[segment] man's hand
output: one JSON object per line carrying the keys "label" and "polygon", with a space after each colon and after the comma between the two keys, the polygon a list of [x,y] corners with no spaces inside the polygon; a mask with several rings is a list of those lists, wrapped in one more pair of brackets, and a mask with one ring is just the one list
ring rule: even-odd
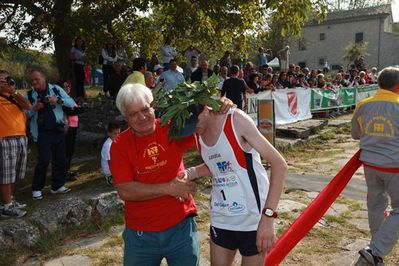
{"label": "man's hand", "polygon": [[184,175],[180,175],[173,180],[169,182],[168,193],[168,194],[177,198],[191,199],[189,194],[191,194],[195,193],[197,189],[197,185],[193,182],[192,181],[188,181],[186,176],[183,174]]}
{"label": "man's hand", "polygon": [[221,97],[220,100],[220,101],[222,104],[219,110],[219,112],[224,114],[228,112],[230,108],[235,108],[238,106],[236,105],[229,99],[225,97]]}
{"label": "man's hand", "polygon": [[259,224],[257,232],[257,239],[256,243],[258,250],[259,253],[264,253],[268,254],[274,246],[276,238],[275,236],[274,227],[274,218],[265,217],[262,213],[262,217],[259,223]]}
{"label": "man's hand", "polygon": [[56,104],[58,102],[58,98],[54,96],[47,96],[47,98],[50,104]]}
{"label": "man's hand", "polygon": [[33,106],[33,110],[37,112],[38,111],[44,108],[44,104],[43,103],[39,101],[40,102],[35,102],[37,103]]}

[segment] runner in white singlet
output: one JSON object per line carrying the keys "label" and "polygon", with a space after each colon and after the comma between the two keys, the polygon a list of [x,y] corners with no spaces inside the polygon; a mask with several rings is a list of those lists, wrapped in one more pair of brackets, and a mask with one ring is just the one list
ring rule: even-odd
{"label": "runner in white singlet", "polygon": [[[199,135],[197,140],[200,153],[206,165],[201,165],[187,169],[187,178],[192,179],[212,174],[211,211],[211,265],[216,266],[232,265],[237,249],[242,254],[242,265],[263,265],[264,255],[271,250],[275,242],[274,219],[277,215],[276,209],[284,186],[284,180],[287,174],[287,165],[284,159],[272,145],[262,136],[249,116],[239,109],[232,110],[227,114],[221,114],[214,112],[206,106],[198,118],[196,131]],[[262,165],[260,156],[271,164],[270,184],[266,171]]]}

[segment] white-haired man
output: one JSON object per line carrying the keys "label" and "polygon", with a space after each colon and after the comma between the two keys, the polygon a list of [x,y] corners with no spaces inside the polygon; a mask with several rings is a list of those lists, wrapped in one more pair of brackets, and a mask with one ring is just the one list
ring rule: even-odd
{"label": "white-haired man", "polygon": [[[196,225],[193,218],[196,214],[196,209],[192,195],[196,189],[196,184],[183,178],[176,177],[185,171],[183,160],[183,154],[189,147],[195,147],[195,139],[194,135],[171,141],[168,139],[169,125],[161,126],[160,120],[155,118],[154,109],[150,106],[153,99],[152,92],[146,87],[139,84],[128,84],[121,87],[116,99],[116,104],[130,127],[120,134],[114,141],[111,147],[110,169],[113,177],[113,183],[121,197],[125,202],[125,216],[126,228],[123,234],[125,244],[124,255],[124,265],[159,265],[162,259],[166,258],[168,265],[199,265],[199,251],[196,236]],[[231,101],[229,106],[225,106],[224,111],[231,106]]]}

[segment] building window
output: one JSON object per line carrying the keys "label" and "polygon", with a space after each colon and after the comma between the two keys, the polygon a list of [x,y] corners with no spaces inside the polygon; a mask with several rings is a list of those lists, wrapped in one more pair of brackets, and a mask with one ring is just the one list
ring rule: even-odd
{"label": "building window", "polygon": [[306,50],[305,40],[302,38],[301,37],[298,41],[298,46],[299,44],[298,49],[299,51],[303,51]]}
{"label": "building window", "polygon": [[325,33],[320,33],[319,39],[321,40],[319,41],[324,41],[325,39]]}
{"label": "building window", "polygon": [[306,67],[306,63],[304,60],[303,62],[299,62],[298,64],[301,68],[302,69]]}
{"label": "building window", "polygon": [[325,64],[325,59],[323,58],[319,58],[319,64],[320,66],[324,66]]}
{"label": "building window", "polygon": [[363,42],[363,32],[359,32],[361,33],[356,33],[355,36],[355,43],[359,43]]}

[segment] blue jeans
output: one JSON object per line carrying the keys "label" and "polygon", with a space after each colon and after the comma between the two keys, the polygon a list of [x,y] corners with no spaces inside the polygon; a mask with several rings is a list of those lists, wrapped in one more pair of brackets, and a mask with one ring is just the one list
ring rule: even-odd
{"label": "blue jeans", "polygon": [[33,180],[32,185],[32,191],[39,191],[43,189],[45,185],[46,175],[48,167],[51,160],[52,178],[52,182],[51,189],[56,190],[63,186],[65,182],[66,172],[66,163],[65,140],[65,132],[60,130],[49,130],[39,129],[38,134],[38,139],[37,143],[38,151],[38,161],[35,167]]}
{"label": "blue jeans", "polygon": [[163,231],[157,232],[149,232],[137,231],[126,228],[123,233],[123,237],[125,245],[124,250],[124,266],[159,266],[163,258],[165,257],[169,266],[199,266],[199,249],[196,234],[196,224],[193,217],[188,217],[173,227]]}

